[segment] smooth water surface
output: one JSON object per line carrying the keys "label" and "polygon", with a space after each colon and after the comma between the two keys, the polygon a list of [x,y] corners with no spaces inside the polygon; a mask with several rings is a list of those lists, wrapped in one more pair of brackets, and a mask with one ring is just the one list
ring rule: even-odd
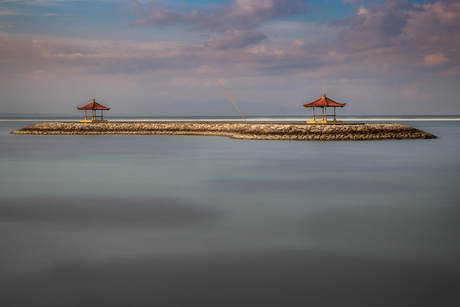
{"label": "smooth water surface", "polygon": [[223,137],[195,136],[54,136],[12,135],[8,132],[36,123],[24,121],[0,121],[0,247],[0,306],[331,306],[457,306],[460,292],[460,201],[460,121],[415,121],[406,123],[440,137],[432,140],[317,142],[235,140]]}

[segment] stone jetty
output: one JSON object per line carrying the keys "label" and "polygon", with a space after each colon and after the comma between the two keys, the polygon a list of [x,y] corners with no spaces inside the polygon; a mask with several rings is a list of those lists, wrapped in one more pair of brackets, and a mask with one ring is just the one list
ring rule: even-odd
{"label": "stone jetty", "polygon": [[398,124],[349,124],[331,125],[294,123],[228,122],[118,122],[96,123],[64,122],[44,122],[11,132],[12,134],[47,135],[195,135],[224,136],[239,139],[264,140],[370,140],[401,139],[431,139],[437,137],[433,135],[406,125]]}

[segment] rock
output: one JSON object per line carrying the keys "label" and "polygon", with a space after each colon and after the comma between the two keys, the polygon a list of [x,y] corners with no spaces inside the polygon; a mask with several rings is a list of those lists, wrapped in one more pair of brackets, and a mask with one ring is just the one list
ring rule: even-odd
{"label": "rock", "polygon": [[315,125],[295,123],[290,124],[276,123],[224,123],[214,122],[210,123],[202,122],[150,122],[128,123],[117,122],[99,123],[59,122],[47,122],[33,125],[10,133],[15,134],[33,134],[37,135],[60,134],[74,135],[91,134],[139,134],[146,135],[165,134],[172,135],[176,134],[199,135],[217,135],[243,139],[302,140],[356,140],[409,139],[420,138],[425,139],[436,138],[436,136],[405,125],[393,124],[354,124],[332,125]]}

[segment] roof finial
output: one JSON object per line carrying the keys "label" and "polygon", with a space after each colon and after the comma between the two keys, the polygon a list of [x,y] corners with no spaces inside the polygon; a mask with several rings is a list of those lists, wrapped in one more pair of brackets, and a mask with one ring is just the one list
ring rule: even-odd
{"label": "roof finial", "polygon": [[95,102],[95,99],[93,99],[93,102]]}
{"label": "roof finial", "polygon": [[326,97],[326,93],[323,93],[323,97]]}

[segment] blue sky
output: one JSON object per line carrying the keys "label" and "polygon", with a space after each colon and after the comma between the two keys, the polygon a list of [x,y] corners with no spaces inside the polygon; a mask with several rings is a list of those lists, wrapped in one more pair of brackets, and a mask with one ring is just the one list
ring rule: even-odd
{"label": "blue sky", "polygon": [[348,104],[341,114],[460,114],[460,2],[451,0],[435,1],[384,0],[380,1],[338,0],[319,1],[297,0],[153,1],[125,0],[74,1],[69,0],[2,0],[0,6],[0,113],[31,113],[78,114],[75,107],[88,103],[93,99],[112,108],[110,115],[239,115],[215,80],[222,83],[244,113],[248,115],[308,115],[302,104],[317,99],[325,92],[332,98]]}

